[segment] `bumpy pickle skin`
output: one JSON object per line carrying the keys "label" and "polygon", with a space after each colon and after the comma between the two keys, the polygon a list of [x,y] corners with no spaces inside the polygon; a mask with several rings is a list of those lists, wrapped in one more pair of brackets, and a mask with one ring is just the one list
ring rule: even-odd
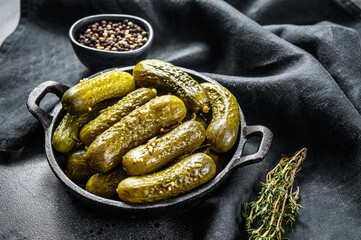
{"label": "bumpy pickle skin", "polygon": [[203,153],[198,153],[192,155],[169,167],[161,171],[149,175],[129,177],[121,181],[118,186],[117,191],[120,200],[131,203],[139,203],[160,201],[174,197],[190,191],[212,179],[216,173],[216,166],[212,159],[207,155]]}
{"label": "bumpy pickle skin", "polygon": [[215,152],[226,152],[232,148],[235,143],[237,139],[239,129],[240,119],[240,114],[238,104],[236,99],[232,93],[227,89],[222,86],[210,83],[202,83],[201,85],[206,91],[210,99],[212,112],[212,119],[206,131],[206,137],[207,141],[210,145],[210,149]]}
{"label": "bumpy pickle skin", "polygon": [[62,104],[65,110],[69,113],[74,115],[84,113],[90,109],[97,103],[107,99],[121,97],[125,95],[134,90],[135,86],[135,82],[133,77],[131,74],[117,70],[114,70],[100,75],[95,77],[91,79],[84,79],[78,84],[68,89],[64,94],[62,98]]}
{"label": "bumpy pickle skin", "polygon": [[97,116],[99,115],[101,110],[115,103],[119,99],[110,99],[105,101],[104,101],[97,104],[89,111],[85,113],[78,115],[71,115],[67,113],[62,120],[54,132],[52,140],[52,144],[55,149],[59,152],[65,153],[69,152],[76,147],[76,145],[80,142],[79,137],[79,133],[82,127]]}
{"label": "bumpy pickle skin", "polygon": [[138,85],[145,87],[150,87],[150,86],[172,92],[174,94],[183,100],[187,108],[193,112],[198,112],[200,111],[206,113],[209,111],[209,100],[207,95],[199,83],[186,73],[173,65],[169,63],[159,60],[150,59],[148,60],[144,60],[138,63],[135,67],[133,71],[133,75],[135,80]]}
{"label": "bumpy pickle skin", "polygon": [[209,123],[208,123],[206,118],[203,116],[198,115],[200,114],[195,114],[194,112],[190,114],[188,111],[187,114],[183,121],[194,120],[198,121],[199,122],[203,125],[205,129],[207,128]]}
{"label": "bumpy pickle skin", "polygon": [[158,170],[176,158],[182,155],[193,151],[201,145],[205,139],[205,129],[202,124],[194,120],[190,120],[182,124],[168,133],[161,137],[148,142],[148,143],[131,150],[123,157],[123,167],[130,176],[147,174]]}
{"label": "bumpy pickle skin", "polygon": [[216,166],[217,172],[216,170],[216,175],[222,171],[226,166],[228,162],[228,159],[223,155],[219,153],[212,152],[209,148],[207,148],[200,152],[202,152],[206,154],[213,159],[214,162]]}
{"label": "bumpy pickle skin", "polygon": [[67,174],[69,178],[73,181],[77,183],[83,183],[87,182],[90,177],[96,173],[96,171],[91,168],[87,165],[85,157],[86,153],[86,151],[82,149],[79,149],[72,152],[67,155]]}
{"label": "bumpy pickle skin", "polygon": [[171,95],[164,95],[153,99],[130,113],[114,125],[98,136],[89,146],[86,156],[88,165],[99,172],[107,172],[114,168],[121,163],[123,156],[130,150],[138,146],[147,140],[155,136],[163,129],[167,128],[174,125],[185,117],[186,113],[186,108],[183,102],[178,97]]}
{"label": "bumpy pickle skin", "polygon": [[85,187],[86,191],[98,196],[110,199],[114,199],[118,196],[116,191],[117,187],[120,182],[121,181],[127,177],[127,175],[125,171],[120,167],[119,167],[110,172],[106,173],[97,173],[92,176],[91,177],[88,181]]}
{"label": "bumpy pickle skin", "polygon": [[138,107],[144,104],[153,98],[157,95],[156,89],[152,88],[141,88],[131,92],[125,96],[115,104],[102,111],[100,115],[85,125],[81,130],[79,134],[79,138],[84,145],[89,146],[93,142],[96,137],[119,121],[119,120],[127,115],[132,111]]}

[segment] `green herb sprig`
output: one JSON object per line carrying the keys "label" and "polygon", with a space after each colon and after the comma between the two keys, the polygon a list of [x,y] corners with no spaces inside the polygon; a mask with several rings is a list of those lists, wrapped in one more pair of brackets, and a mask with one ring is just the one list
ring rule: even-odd
{"label": "green herb sprig", "polygon": [[[289,158],[284,156],[276,167],[266,175],[266,183],[262,183],[262,189],[259,195],[258,201],[243,204],[242,214],[246,220],[246,230],[250,236],[249,240],[282,240],[281,236],[285,231],[281,223],[285,223],[291,226],[294,222],[300,208],[303,208],[297,202],[299,195],[299,189],[297,186],[297,190],[293,191],[293,186],[295,175],[300,169],[300,164],[305,160],[307,152],[306,148],[303,149],[295,153],[293,157]],[[255,224],[258,228],[254,228]]]}

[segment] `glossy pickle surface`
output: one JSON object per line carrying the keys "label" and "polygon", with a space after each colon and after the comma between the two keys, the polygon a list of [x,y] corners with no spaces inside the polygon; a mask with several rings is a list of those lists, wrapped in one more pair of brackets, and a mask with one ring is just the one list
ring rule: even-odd
{"label": "glossy pickle surface", "polygon": [[119,122],[108,129],[96,138],[90,145],[87,151],[86,157],[88,165],[100,172],[106,172],[114,168],[121,163],[123,156],[130,150],[138,146],[147,140],[157,135],[161,130],[172,126],[183,119],[186,114],[186,108],[183,102],[178,97],[171,95],[164,95],[153,99],[130,113],[126,117],[122,118]]}
{"label": "glossy pickle surface", "polygon": [[86,151],[87,150],[80,149],[76,150],[75,150],[67,155],[67,174],[69,178],[75,182],[80,183],[85,183],[90,177],[96,173],[96,171],[91,168],[87,165],[85,157]]}
{"label": "glossy pickle surface", "polygon": [[80,143],[79,137],[79,133],[84,125],[99,115],[101,110],[115,103],[118,99],[110,99],[99,103],[94,106],[91,110],[79,115],[73,115],[66,113],[62,120],[54,132],[52,139],[52,144],[55,149],[59,152],[65,153],[69,152],[76,147],[77,144]]}
{"label": "glossy pickle surface", "polygon": [[117,192],[120,200],[127,202],[134,203],[153,202],[168,199],[190,191],[195,188],[207,182],[215,176],[216,172],[216,166],[212,159],[207,155],[203,153],[196,153],[161,171],[152,174],[141,176],[135,176],[129,177],[120,182],[117,188]]}
{"label": "glossy pickle surface", "polygon": [[127,115],[135,109],[140,106],[144,104],[156,96],[157,92],[155,88],[140,88],[131,92],[125,96],[115,104],[103,110],[97,117],[86,124],[81,130],[79,134],[79,138],[84,145],[89,146],[93,142],[96,137],[119,121],[119,120]]}
{"label": "glossy pickle surface", "polygon": [[[123,107],[114,106],[102,111],[105,121],[98,121],[91,130],[89,135],[84,134],[84,144],[89,145],[88,153],[82,150],[72,159],[83,158],[80,167],[88,168],[89,172],[74,171],[74,177],[68,175],[73,181],[81,183],[89,179],[86,186],[86,190],[96,195],[107,198],[114,199],[116,195],[123,201],[132,203],[151,202],[163,200],[183,194],[203,184],[211,179],[223,169],[225,164],[218,153],[227,152],[234,144],[237,138],[239,126],[239,112],[237,100],[226,88],[210,83],[199,84],[187,74],[171,64],[158,60],[144,60],[135,67],[133,73],[133,86],[129,87],[134,89],[135,78],[140,86],[147,87],[154,87],[171,92],[180,97],[183,106],[173,107],[172,111],[167,108],[171,105],[153,106],[147,109],[135,108],[147,102],[157,94],[156,90],[146,96],[147,100],[138,98],[138,102],[133,98],[123,102]],[[208,126],[207,120],[197,114],[191,121],[203,126],[203,136],[189,141],[173,130],[165,135],[161,130],[173,126],[184,118],[186,114],[186,107],[189,111],[188,115],[199,112],[207,112],[210,106],[212,110],[212,119]],[[192,152],[202,144],[205,135],[213,153],[208,149],[200,153],[192,154]],[[68,152],[79,142],[78,138],[80,129],[91,120],[87,119],[84,124],[78,126],[78,131],[75,138],[71,138],[75,143]],[[98,101],[90,98],[81,103],[87,106]],[[175,164],[159,172],[155,172],[171,162],[175,162]],[[153,139],[144,145],[139,145],[160,133],[161,137]],[[152,99],[164,104],[159,98],[176,96],[165,95]],[[192,128],[186,129],[190,132],[194,131],[201,131],[197,125],[198,130]],[[171,121],[163,124],[160,119],[167,120]],[[131,107],[131,101],[138,105]],[[89,180],[90,172],[94,175]],[[93,111],[97,105],[90,107]],[[177,115],[177,120],[171,115]],[[95,138],[94,145],[90,144]],[[123,157],[123,166],[120,164]],[[84,179],[81,175],[87,175]],[[183,162],[189,161],[188,165]],[[81,84],[91,81],[87,80]],[[95,170],[100,172],[94,174]],[[109,98],[108,94],[104,99]],[[168,119],[173,117],[173,121]],[[61,141],[66,142],[65,138]],[[199,86],[201,91],[197,90]],[[181,159],[176,162],[177,158]]]}
{"label": "glossy pickle surface", "polygon": [[130,176],[137,175],[142,175],[154,172],[154,171],[158,170],[176,158],[182,155],[193,151],[201,145],[205,139],[205,129],[202,124],[194,120],[190,120],[185,122],[166,134],[147,143],[131,150],[123,157],[123,167]]}
{"label": "glossy pickle surface", "polygon": [[76,85],[68,89],[64,94],[62,98],[62,104],[64,108],[68,113],[73,114],[80,114],[86,112],[97,103],[107,99],[121,97],[125,95],[134,90],[135,86],[135,82],[133,77],[130,73],[119,71],[118,69],[99,75],[91,79],[84,79]]}
{"label": "glossy pickle surface", "polygon": [[210,145],[209,147],[212,151],[217,152],[226,152],[231,149],[234,144],[237,140],[240,122],[240,114],[237,100],[231,92],[223,86],[211,83],[202,83],[201,85],[206,91],[210,99],[212,112],[212,119],[206,131],[206,135],[207,141]]}
{"label": "glossy pickle surface", "polygon": [[92,176],[91,177],[88,181],[85,187],[86,191],[87,191],[98,196],[99,196],[110,199],[114,199],[117,195],[116,189],[118,185],[123,179],[127,177],[127,175],[125,171],[120,167],[119,167],[115,169],[114,170],[107,173],[97,173]]}
{"label": "glossy pickle surface", "polygon": [[151,60],[144,60],[138,63],[135,67],[133,71],[133,75],[135,80],[138,85],[146,87],[153,87],[162,89],[171,92],[177,96],[182,99],[188,109],[192,111],[197,112],[201,111],[207,113],[209,110],[209,100],[203,88],[193,78],[183,71],[170,63],[159,60],[149,59]]}

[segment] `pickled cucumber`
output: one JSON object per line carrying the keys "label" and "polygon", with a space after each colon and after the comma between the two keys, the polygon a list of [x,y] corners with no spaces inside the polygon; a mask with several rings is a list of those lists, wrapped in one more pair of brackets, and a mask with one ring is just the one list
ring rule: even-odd
{"label": "pickled cucumber", "polygon": [[240,114],[238,104],[236,99],[232,93],[227,89],[219,85],[214,84],[210,83],[202,83],[201,85],[206,91],[210,99],[211,106],[212,112],[212,119],[206,131],[206,138],[208,143],[210,143],[210,149],[215,152],[227,152],[234,144],[237,138],[239,129],[240,119]]}
{"label": "pickled cucumber", "polygon": [[56,129],[53,135],[52,142],[53,147],[59,152],[66,153],[71,151],[80,141],[78,138],[79,137],[79,133],[82,127],[97,116],[99,115],[101,110],[115,103],[118,99],[111,99],[104,101],[97,104],[89,111],[85,113],[78,115],[71,115],[68,113],[66,114]]}
{"label": "pickled cucumber", "polygon": [[228,160],[224,154],[216,153],[212,152],[209,148],[207,148],[200,152],[207,154],[210,158],[211,157],[215,164],[217,169],[216,174],[217,174],[223,170],[226,166],[228,162]]}
{"label": "pickled cucumber", "polygon": [[116,123],[122,118],[128,114],[136,108],[144,104],[156,96],[157,92],[155,88],[140,88],[128,94],[115,104],[102,111],[102,113],[93,120],[86,124],[81,130],[79,136],[80,139],[84,145],[89,146],[91,142],[93,142],[96,137],[107,129],[112,126]]}
{"label": "pickled cucumber", "polygon": [[86,157],[88,165],[99,172],[106,172],[116,167],[122,161],[122,157],[131,149],[138,146],[147,140],[153,137],[163,129],[171,126],[182,120],[186,114],[186,108],[183,102],[178,97],[170,95],[166,95],[157,97],[133,111],[114,125],[97,137],[90,145],[87,152]]}
{"label": "pickled cucumber", "polygon": [[172,166],[161,171],[149,175],[128,177],[120,182],[117,189],[118,196],[123,201],[133,203],[153,202],[174,197],[187,192],[205,183],[214,177],[216,172],[216,166],[212,159],[207,155],[203,153],[196,153],[184,159]]}
{"label": "pickled cucumber", "polygon": [[135,86],[135,82],[133,77],[131,74],[117,70],[105,73],[91,79],[84,79],[78,84],[68,89],[64,94],[62,98],[62,103],[65,110],[69,113],[74,115],[84,113],[91,109],[95,104],[104,100],[112,98],[121,97],[134,90]]}
{"label": "pickled cucumber", "polygon": [[202,124],[194,120],[190,120],[182,124],[163,136],[129,151],[123,158],[123,167],[129,175],[142,175],[156,171],[176,158],[186,153],[192,152],[200,146],[205,139],[205,129]]}
{"label": "pickled cucumber", "polygon": [[104,197],[105,198],[112,199],[116,198],[117,194],[116,189],[118,185],[123,179],[127,177],[127,175],[125,171],[120,167],[119,167],[110,172],[106,173],[97,173],[90,178],[87,183],[85,187],[86,191],[87,191],[98,196]]}
{"label": "pickled cucumber", "polygon": [[183,121],[194,120],[195,120],[199,122],[203,125],[205,129],[207,128],[209,123],[208,123],[206,118],[203,116],[198,115],[200,114],[195,114],[194,111],[191,115],[188,111],[187,114],[185,118],[184,117]]}
{"label": "pickled cucumber", "polygon": [[80,149],[72,152],[68,154],[67,159],[67,174],[69,178],[75,182],[80,183],[85,183],[90,177],[96,173],[96,171],[91,168],[87,165],[85,157],[87,151]]}
{"label": "pickled cucumber", "polygon": [[205,113],[209,112],[209,100],[206,93],[200,85],[193,78],[183,71],[171,64],[160,60],[143,60],[136,65],[133,71],[133,75],[135,80],[138,85],[145,87],[153,87],[163,89],[171,92],[176,95],[183,100],[187,108],[192,111],[196,112],[201,111]]}

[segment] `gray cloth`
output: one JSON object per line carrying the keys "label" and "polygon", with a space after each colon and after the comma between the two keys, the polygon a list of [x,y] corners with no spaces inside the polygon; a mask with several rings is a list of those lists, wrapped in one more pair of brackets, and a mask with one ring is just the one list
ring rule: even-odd
{"label": "gray cloth", "polygon": [[[359,0],[311,0],[205,1],[169,1],[165,0],[139,1],[120,0],[116,1],[40,1],[22,0],[21,5],[21,19],[18,28],[2,45],[0,51],[0,93],[1,99],[0,112],[1,170],[0,174],[2,213],[0,220],[0,236],[4,238],[77,239],[81,238],[158,239],[247,239],[240,210],[242,202],[255,200],[266,173],[275,166],[283,154],[290,155],[303,147],[309,148],[308,156],[294,183],[300,187],[300,204],[304,206],[293,228],[287,230],[285,236],[294,239],[361,239],[361,192],[359,185],[361,178],[361,116],[361,56],[359,36],[361,11]],[[223,84],[236,96],[244,114],[248,125],[265,125],[274,132],[274,140],[265,161],[236,170],[217,193],[202,204],[181,216],[155,217],[151,219],[123,219],[93,212],[68,195],[52,173],[45,160],[43,131],[39,123],[26,110],[25,102],[30,91],[41,82],[52,80],[72,85],[80,79],[91,74],[77,59],[67,38],[67,32],[71,24],[81,17],[99,13],[127,13],[145,18],[153,25],[155,32],[154,44],[149,57],[169,61],[176,65],[193,69],[202,72]],[[257,149],[257,141],[250,141],[245,150],[245,155]],[[43,108],[50,109],[57,99],[49,97],[43,104]]]}

